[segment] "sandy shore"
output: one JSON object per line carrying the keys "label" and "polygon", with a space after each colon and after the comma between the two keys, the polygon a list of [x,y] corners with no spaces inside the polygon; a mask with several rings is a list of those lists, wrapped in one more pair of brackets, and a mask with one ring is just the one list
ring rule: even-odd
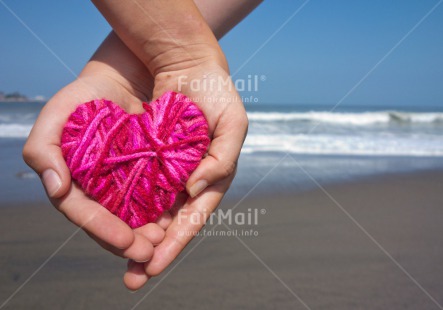
{"label": "sandy shore", "polygon": [[[102,250],[82,232],[76,233],[76,228],[48,205],[8,206],[0,208],[0,262],[0,305],[21,286],[25,284],[2,309],[130,309],[148,294],[136,309],[305,309],[299,298],[311,309],[440,309],[434,302],[443,303],[443,172],[433,172],[380,177],[349,184],[333,185],[326,187],[327,194],[320,189],[295,195],[263,198],[248,198],[235,209],[235,213],[258,209],[258,225],[230,226],[239,233],[252,230],[259,236],[222,236],[198,237],[181,257],[187,256],[167,277],[155,279],[146,287],[135,293],[128,292],[121,283],[125,262]],[[64,246],[36,273],[32,275],[60,246]],[[232,203],[224,203],[221,208],[226,210],[232,207]],[[227,231],[227,227],[219,226],[215,231]]]}

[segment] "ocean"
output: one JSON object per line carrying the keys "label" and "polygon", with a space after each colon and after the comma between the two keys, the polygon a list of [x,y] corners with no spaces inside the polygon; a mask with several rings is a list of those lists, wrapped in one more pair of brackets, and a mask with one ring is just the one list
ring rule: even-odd
{"label": "ocean", "polygon": [[[438,169],[443,169],[443,107],[432,107],[420,106],[416,107],[362,106],[340,106],[331,111],[332,106],[308,105],[247,104],[246,108],[250,122],[249,131],[241,154],[236,177],[227,198],[238,199],[246,195],[267,195],[272,193],[304,191],[325,184],[337,182],[345,182],[376,175]],[[0,200],[0,204],[25,201],[46,201],[44,191],[37,176],[24,163],[21,156],[21,150],[36,118],[44,103],[9,103],[0,103]]]}

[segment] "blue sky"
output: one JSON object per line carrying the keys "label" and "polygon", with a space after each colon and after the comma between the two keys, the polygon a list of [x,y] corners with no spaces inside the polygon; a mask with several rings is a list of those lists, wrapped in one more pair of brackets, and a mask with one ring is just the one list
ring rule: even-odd
{"label": "blue sky", "polygon": [[[296,103],[333,104],[340,101],[422,18],[438,1],[434,0],[396,1],[374,0],[310,0],[249,62],[245,63],[301,5],[305,1],[291,0],[266,1],[244,21],[220,42],[229,60],[232,73],[237,72],[233,79],[246,78],[250,75],[266,75],[266,81],[260,82],[258,93],[244,93],[244,97],[255,96],[262,103]],[[348,96],[343,100],[343,104],[370,105],[443,105],[443,2]],[[106,22],[89,1],[23,0],[19,1],[1,0],[8,6],[52,49],[69,68],[78,73],[110,29]],[[74,76],[0,3],[0,37],[2,41],[0,52],[0,90],[11,92],[17,90],[31,96],[42,95],[49,97],[66,84],[73,80]]]}

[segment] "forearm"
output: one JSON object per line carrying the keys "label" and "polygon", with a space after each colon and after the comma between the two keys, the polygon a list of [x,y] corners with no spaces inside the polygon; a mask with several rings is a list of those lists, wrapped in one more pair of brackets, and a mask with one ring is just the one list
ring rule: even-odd
{"label": "forearm", "polygon": [[201,61],[205,61],[207,57],[223,57],[215,37],[195,4],[192,0],[136,0],[132,1],[110,0],[92,0],[96,6],[107,20],[124,43],[140,58],[150,71],[154,75],[164,70],[172,71],[182,69],[178,66],[194,65]]}

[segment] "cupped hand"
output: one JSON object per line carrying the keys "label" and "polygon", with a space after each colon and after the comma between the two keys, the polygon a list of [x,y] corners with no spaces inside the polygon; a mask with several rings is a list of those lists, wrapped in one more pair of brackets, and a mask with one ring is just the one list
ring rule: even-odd
{"label": "cupped hand", "polygon": [[156,224],[152,223],[133,230],[124,222],[94,201],[88,198],[84,193],[75,183],[71,182],[70,172],[62,156],[60,144],[63,127],[69,116],[79,104],[100,98],[105,98],[113,101],[130,113],[142,112],[142,102],[151,98],[153,78],[136,56],[121,42],[115,34],[111,33],[84,68],[78,78],[72,83],[60,90],[43,108],[32,130],[24,147],[23,156],[26,163],[40,175],[50,199],[54,206],[72,222],[83,229],[86,233],[104,248],[119,256],[130,259],[128,270],[124,278],[125,284],[131,289],[137,289],[148,280],[145,272],[140,273],[140,265],[133,262],[145,262],[151,259],[155,246],[163,240],[166,229],[171,221],[169,213],[165,213]]}
{"label": "cupped hand", "polygon": [[248,122],[247,117],[242,101],[235,88],[230,78],[227,66],[222,53],[209,49],[207,57],[181,65],[176,60],[172,69],[164,69],[155,76],[153,94],[155,99],[168,89],[180,92],[186,95],[198,105],[205,115],[209,124],[211,143],[206,156],[187,181],[186,187],[189,197],[177,202],[178,208],[172,212],[172,222],[166,230],[165,238],[154,249],[153,258],[145,264],[146,273],[150,276],[158,275],[171,263],[202,228],[209,217],[217,207],[230,185],[235,175],[237,163],[241,148],[247,133]]}

